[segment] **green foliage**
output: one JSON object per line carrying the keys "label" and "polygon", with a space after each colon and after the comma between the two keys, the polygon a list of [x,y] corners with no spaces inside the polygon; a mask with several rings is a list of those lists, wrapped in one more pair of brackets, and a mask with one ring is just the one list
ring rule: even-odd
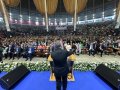
{"label": "green foliage", "polygon": [[[8,72],[12,70],[18,66],[23,65],[24,65],[31,71],[49,71],[50,70],[50,66],[47,62],[46,60],[45,62],[41,62],[31,63],[33,62],[27,63],[29,62],[23,63],[12,62],[10,63],[0,63],[0,71],[4,71]],[[97,66],[102,63],[100,63],[93,63],[85,62],[87,63],[79,62],[75,62],[74,67],[73,65],[74,70],[83,71],[91,71],[95,70]],[[103,63],[102,64],[104,64],[110,68],[117,71],[120,71],[120,64],[118,63]]]}

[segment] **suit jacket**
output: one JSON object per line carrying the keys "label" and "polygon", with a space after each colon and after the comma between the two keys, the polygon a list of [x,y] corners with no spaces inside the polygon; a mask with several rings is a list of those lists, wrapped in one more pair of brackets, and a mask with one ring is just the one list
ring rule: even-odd
{"label": "suit jacket", "polygon": [[[93,47],[92,49],[95,50],[96,48],[96,44],[94,42]],[[87,44],[88,51],[89,49],[90,51],[90,45],[92,44]]]}
{"label": "suit jacket", "polygon": [[19,50],[18,51],[16,50],[17,53],[21,53],[22,50],[21,47],[19,47],[15,48]]}
{"label": "suit jacket", "polygon": [[56,50],[56,51],[51,53],[51,57],[53,60],[53,62],[54,72],[56,76],[63,76],[68,74],[69,70],[67,62],[67,57],[71,55],[72,53],[73,52],[69,52],[65,50],[60,49]]}
{"label": "suit jacket", "polygon": [[15,45],[13,44],[10,49],[10,52],[13,53],[14,53],[15,49]]}
{"label": "suit jacket", "polygon": [[[32,46],[31,48],[31,54],[35,53],[34,52],[34,48]],[[29,47],[28,50],[30,49]]]}

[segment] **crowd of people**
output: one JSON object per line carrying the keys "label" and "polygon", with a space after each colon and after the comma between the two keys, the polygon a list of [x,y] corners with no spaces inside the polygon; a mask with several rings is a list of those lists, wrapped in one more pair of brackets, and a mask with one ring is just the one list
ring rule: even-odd
{"label": "crowd of people", "polygon": [[113,21],[105,21],[107,22],[99,23],[93,23],[84,25],[78,26],[78,33],[81,35],[88,35],[101,36],[109,36],[107,35],[117,36],[120,34],[118,32],[120,31],[116,32],[115,29],[115,22]]}
{"label": "crowd of people", "polygon": [[[49,26],[49,33],[46,31],[45,26],[40,27],[30,26],[22,26],[20,25],[16,26],[12,26],[11,28],[11,32],[7,32],[4,27],[1,27],[0,30],[0,35],[3,34],[1,35],[5,37],[9,37],[14,36],[12,37],[19,36],[42,36],[53,35],[51,36],[60,35],[74,35],[72,34],[83,36],[88,36],[86,35],[93,36],[109,36],[107,35],[115,36],[119,36],[120,34],[120,30],[118,29],[119,30],[115,30],[115,25],[116,25],[114,21],[104,21],[106,22],[98,23],[84,24],[78,25],[76,26],[76,30],[77,31],[73,32],[73,28],[74,30],[73,26],[70,26],[68,25],[66,30],[57,30],[56,31],[55,26]],[[63,33],[60,33],[61,32]]]}
{"label": "crowd of people", "polygon": [[3,49],[2,53],[5,59],[13,59],[13,61],[16,56],[18,59],[22,57],[26,58],[26,62],[29,58],[31,61],[33,57],[38,55],[35,54],[38,53],[42,53],[46,54],[46,56],[53,51],[54,51],[56,39],[60,39],[62,47],[68,51],[73,50],[74,53],[78,55],[79,55],[85,52],[85,48],[89,55],[93,54],[91,55],[96,56],[94,55],[100,52],[102,57],[103,52],[109,47],[111,47],[117,54],[117,50],[114,48],[120,48],[120,37],[114,38],[116,37],[112,38],[111,36],[107,37],[102,37],[101,39],[94,37],[88,37],[72,36],[62,36],[61,39],[57,36],[49,36],[33,37],[18,37],[20,36],[16,37],[7,38],[2,41],[1,42],[1,46]]}
{"label": "crowd of people", "polygon": [[62,47],[68,51],[73,50],[75,54],[79,55],[83,53],[88,53],[88,55],[91,55],[96,56],[94,55],[100,52],[101,58],[103,54],[103,53],[107,53],[107,48],[111,47],[113,52],[116,54],[120,53],[119,52],[120,44],[119,29],[117,33],[116,34],[114,27],[114,23],[112,22],[107,22],[103,23],[99,23],[90,25],[82,25],[80,29],[73,33],[70,29],[66,30],[65,31],[64,35],[58,35],[51,31],[51,33],[45,35],[41,33],[39,33],[43,31],[33,30],[29,28],[31,27],[23,27],[21,31],[20,29],[22,28],[11,28],[14,29],[10,32],[5,31],[3,28],[0,31],[0,47],[1,56],[2,56],[6,59],[13,59],[13,61],[16,56],[18,59],[22,57],[27,59],[26,60],[26,62],[29,58],[31,61],[33,57],[36,56],[40,56],[39,54],[45,54],[41,56],[45,56],[46,56],[53,51],[54,51],[55,45],[55,43],[58,38],[61,39],[61,43]]}

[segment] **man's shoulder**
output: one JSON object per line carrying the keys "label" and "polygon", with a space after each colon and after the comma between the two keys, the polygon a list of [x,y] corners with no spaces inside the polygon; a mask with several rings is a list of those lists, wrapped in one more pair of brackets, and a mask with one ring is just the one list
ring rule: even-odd
{"label": "man's shoulder", "polygon": [[61,49],[62,50],[57,50],[53,52],[51,52],[52,55],[56,53],[63,52],[63,53],[67,53],[69,51],[65,50]]}

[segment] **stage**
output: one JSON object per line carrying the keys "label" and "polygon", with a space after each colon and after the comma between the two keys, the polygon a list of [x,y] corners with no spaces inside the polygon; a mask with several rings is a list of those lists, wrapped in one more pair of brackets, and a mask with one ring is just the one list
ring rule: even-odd
{"label": "stage", "polygon": [[[106,84],[106,83],[96,76],[97,75],[93,72],[94,70],[98,65],[98,64],[103,63],[111,68],[116,70],[119,71],[120,69],[120,56],[108,55],[103,55],[103,57],[101,57],[98,55],[94,56],[84,55],[78,55],[80,56],[76,56],[76,59],[74,69],[75,70],[74,72],[75,82],[68,82],[68,89],[66,90],[112,90],[112,88]],[[18,60],[17,59],[13,60],[4,60],[4,62],[2,63],[0,63],[0,68],[4,71],[2,72],[0,73],[0,77],[1,77],[7,73],[5,71],[10,71],[17,66],[19,65],[17,64],[23,64],[28,67],[27,68],[31,70],[30,74],[29,74],[14,87],[13,90],[55,90],[56,86],[56,85],[55,81],[49,81],[50,75],[50,70],[49,61],[48,63],[47,58],[42,58],[36,57],[31,61],[25,61],[24,57]],[[0,86],[0,90],[4,90],[1,88]],[[36,71],[33,71],[34,70]]]}
{"label": "stage", "polygon": [[[13,88],[11,89],[16,90],[56,90],[55,87],[56,89],[56,84],[53,80],[53,82],[49,81],[50,73],[50,71],[39,72],[33,71],[29,74],[22,80]],[[112,88],[110,87],[104,82],[99,78],[98,78],[94,72],[90,71],[82,72],[78,71],[74,71],[74,73],[76,81],[74,82],[68,82],[68,89],[66,90],[112,90]],[[1,74],[0,72],[0,77],[1,77],[7,73],[3,72]],[[3,90],[5,89],[2,89],[0,86],[0,90]]]}

